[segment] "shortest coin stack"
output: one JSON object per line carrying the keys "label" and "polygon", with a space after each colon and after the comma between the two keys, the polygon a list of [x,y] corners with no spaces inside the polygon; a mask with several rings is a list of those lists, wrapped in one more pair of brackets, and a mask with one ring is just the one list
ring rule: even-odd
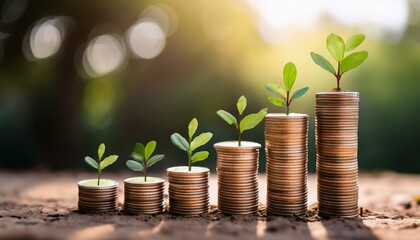
{"label": "shortest coin stack", "polygon": [[168,189],[169,197],[169,213],[177,215],[199,215],[208,212],[210,199],[209,196],[209,169],[202,167],[191,167],[191,171],[188,171],[188,166],[181,166],[179,167],[172,167],[167,169],[167,174],[169,185]]}
{"label": "shortest coin stack", "polygon": [[124,203],[124,211],[128,213],[135,214],[154,214],[163,213],[164,184],[164,179],[153,177],[148,177],[146,182],[143,177],[132,177],[134,178],[129,178],[124,181],[124,194],[125,198]]}
{"label": "shortest coin stack", "polygon": [[97,185],[97,179],[90,179],[88,180],[83,180],[78,182],[79,195],[78,207],[79,211],[83,212],[92,213],[99,213],[113,211],[117,210],[118,204],[118,182],[112,180],[104,179],[100,180],[100,186]]}

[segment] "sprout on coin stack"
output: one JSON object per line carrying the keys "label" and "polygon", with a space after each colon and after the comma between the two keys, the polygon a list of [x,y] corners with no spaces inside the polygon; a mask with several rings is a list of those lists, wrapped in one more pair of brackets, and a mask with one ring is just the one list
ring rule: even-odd
{"label": "sprout on coin stack", "polygon": [[276,106],[285,107],[287,114],[279,113],[273,113],[265,115],[265,141],[266,161],[267,183],[267,213],[273,215],[304,215],[307,210],[307,173],[308,151],[308,123],[309,119],[307,114],[289,113],[291,103],[301,97],[308,91],[309,87],[303,87],[291,94],[297,75],[297,70],[294,63],[290,62],[283,67],[283,78],[285,89],[274,83],[266,83],[266,89],[277,96],[269,96],[268,100]]}
{"label": "sprout on coin stack", "polygon": [[194,136],[198,128],[198,120],[195,118],[190,121],[188,128],[188,141],[178,133],[171,134],[171,141],[176,146],[187,153],[188,159],[188,166],[181,166],[168,168],[167,171],[169,186],[168,190],[169,194],[169,213],[177,215],[200,215],[208,212],[209,206],[209,169],[204,167],[191,166],[194,163],[202,161],[208,158],[210,152],[204,151],[194,152],[198,148],[204,145],[211,140],[213,134],[209,132],[203,133],[194,138]]}
{"label": "sprout on coin stack", "polygon": [[242,141],[241,136],[244,131],[252,129],[262,121],[267,112],[267,108],[261,109],[259,112],[242,117],[247,105],[247,100],[243,95],[237,100],[238,119],[228,112],[223,110],[217,111],[217,115],[229,124],[236,128],[238,136],[238,141],[228,141],[216,143],[214,146],[217,152],[218,196],[218,206],[221,212],[228,214],[255,214],[258,209],[259,200],[258,195],[258,170],[259,148],[262,146],[258,143],[246,141]]}
{"label": "sprout on coin stack", "polygon": [[118,205],[118,182],[113,180],[107,179],[101,179],[102,171],[108,166],[114,163],[118,159],[118,155],[111,155],[103,159],[102,160],[105,150],[105,144],[99,144],[98,153],[98,159],[97,161],[90,157],[89,156],[85,157],[85,162],[90,166],[96,169],[98,175],[97,179],[91,179],[79,181],[78,184],[79,195],[78,208],[80,212],[97,213],[117,210]]}
{"label": "sprout on coin stack", "polygon": [[146,144],[146,146],[141,143],[136,143],[135,147],[131,155],[132,160],[127,160],[126,165],[132,170],[138,172],[143,172],[144,177],[135,177],[124,179],[124,194],[125,198],[124,207],[124,212],[135,214],[157,214],[163,212],[164,186],[165,179],[154,177],[147,177],[148,170],[151,166],[160,161],[166,156],[162,154],[153,155],[157,145],[156,141],[151,141]]}
{"label": "sprout on coin stack", "polygon": [[337,85],[332,92],[322,92],[316,94],[316,110],[315,114],[316,140],[316,153],[317,181],[319,211],[319,215],[323,217],[356,217],[358,214],[358,159],[357,155],[358,147],[358,130],[359,92],[346,92],[341,88],[340,83],[343,74],[357,67],[363,63],[368,56],[367,51],[362,51],[354,52],[345,56],[346,53],[355,50],[365,39],[364,34],[357,34],[350,37],[346,42],[338,35],[332,33],[327,37],[326,46],[331,55],[337,62],[337,69],[335,69],[327,59],[318,54],[311,52],[311,57],[316,64],[334,75]]}

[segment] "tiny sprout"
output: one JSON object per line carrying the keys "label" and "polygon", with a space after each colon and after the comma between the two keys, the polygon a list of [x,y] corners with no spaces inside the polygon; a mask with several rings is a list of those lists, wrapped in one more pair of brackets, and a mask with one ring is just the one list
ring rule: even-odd
{"label": "tiny sprout", "polygon": [[102,160],[103,155],[105,151],[105,144],[103,143],[99,145],[98,152],[98,161],[96,161],[92,158],[88,156],[85,157],[85,162],[92,167],[98,170],[98,179],[97,184],[99,187],[100,183],[100,180],[103,169],[112,164],[118,159],[118,156],[116,155],[111,155]]}
{"label": "tiny sprout", "polygon": [[188,170],[191,171],[192,163],[198,162],[207,159],[209,155],[209,151],[203,151],[197,152],[193,155],[193,151],[199,147],[205,145],[212,138],[213,134],[209,132],[203,133],[194,138],[193,137],[198,127],[198,122],[196,118],[193,118],[189,124],[188,129],[189,140],[188,141],[178,133],[171,134],[171,142],[176,146],[182,150],[187,152],[188,156]]}
{"label": "tiny sprout", "polygon": [[146,183],[147,179],[147,171],[149,167],[162,160],[165,156],[166,155],[160,154],[156,155],[152,156],[152,155],[155,150],[157,144],[156,141],[149,141],[145,147],[142,143],[136,143],[134,150],[131,155],[131,157],[135,160],[130,160],[126,161],[126,164],[131,170],[136,171],[142,171],[144,174],[144,180]]}
{"label": "tiny sprout", "polygon": [[238,119],[237,119],[230,113],[226,111],[222,110],[217,111],[217,115],[229,124],[234,125],[237,130],[238,140],[238,146],[241,146],[241,135],[244,131],[252,129],[260,123],[264,118],[267,113],[267,108],[261,109],[258,113],[250,114],[244,117],[242,117],[242,115],[247,105],[247,100],[245,96],[241,96],[238,100],[237,104],[238,114],[239,112]]}
{"label": "tiny sprout", "polygon": [[359,46],[365,39],[365,35],[361,34],[357,34],[352,36],[344,43],[343,39],[339,36],[333,33],[331,33],[328,37],[326,42],[327,48],[330,53],[337,62],[337,69],[335,69],[331,63],[325,58],[317,53],[311,52],[311,57],[314,62],[319,66],[334,75],[337,81],[337,85],[334,91],[341,91],[340,84],[341,77],[344,73],[357,67],[363,63],[368,56],[368,51],[363,51],[355,52],[345,56],[345,52],[349,52],[353,50]]}
{"label": "tiny sprout", "polygon": [[273,83],[267,83],[266,88],[269,92],[274,93],[280,97],[269,96],[268,99],[271,103],[277,106],[284,107],[286,108],[286,114],[289,115],[290,107],[291,102],[303,96],[309,89],[308,87],[301,88],[296,91],[291,95],[291,90],[295,82],[297,74],[297,70],[295,64],[290,62],[284,66],[283,71],[283,79],[285,86],[286,90],[279,86]]}

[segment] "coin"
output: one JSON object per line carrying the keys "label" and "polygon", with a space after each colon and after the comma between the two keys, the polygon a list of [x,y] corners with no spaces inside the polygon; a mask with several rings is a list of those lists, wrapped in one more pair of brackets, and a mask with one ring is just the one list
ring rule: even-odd
{"label": "coin", "polygon": [[218,195],[218,206],[221,212],[228,214],[253,214],[257,213],[259,200],[258,195],[258,161],[260,144],[251,142],[243,141],[240,147],[237,142],[222,142],[214,144],[217,154]]}
{"label": "coin", "polygon": [[267,114],[265,118],[265,139],[266,161],[267,185],[267,213],[273,215],[281,215],[285,216],[294,214],[303,215],[306,213],[307,205],[307,172],[308,150],[308,115],[304,114]]}
{"label": "coin", "polygon": [[94,213],[99,213],[104,212],[113,211],[117,210],[118,204],[118,182],[113,180],[105,179],[101,179],[99,187],[97,184],[97,179],[90,179],[86,180],[78,181],[78,188],[79,192],[78,194],[79,198],[78,203],[78,207],[79,211],[83,212]]}
{"label": "coin", "polygon": [[164,190],[164,186],[165,180],[160,178],[152,177],[147,177],[146,182],[144,177],[132,177],[124,180],[124,211],[131,214],[155,214],[162,213],[163,209]]}

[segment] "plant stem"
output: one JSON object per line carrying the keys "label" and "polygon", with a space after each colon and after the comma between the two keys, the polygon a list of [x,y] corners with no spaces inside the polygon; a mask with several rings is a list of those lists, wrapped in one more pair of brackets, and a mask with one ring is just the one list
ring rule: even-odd
{"label": "plant stem", "polygon": [[338,68],[336,76],[337,84],[336,90],[339,91],[341,91],[340,84],[341,75],[340,72],[340,64],[342,63],[338,62]]}
{"label": "plant stem", "polygon": [[289,114],[289,110],[290,106],[289,97],[290,93],[291,92],[287,91],[286,104],[286,111],[287,117]]}
{"label": "plant stem", "polygon": [[98,180],[97,184],[99,187],[100,183],[101,171],[102,170],[98,169]]}
{"label": "plant stem", "polygon": [[144,180],[146,183],[147,179],[147,161],[144,157]]}
{"label": "plant stem", "polygon": [[241,134],[240,123],[242,119],[241,120],[241,115],[239,115],[238,118],[238,125],[237,129],[238,141],[238,145],[240,148],[241,144]]}
{"label": "plant stem", "polygon": [[191,154],[192,154],[190,150],[188,150],[188,168],[189,166],[188,171],[191,171],[191,164],[192,166],[191,159]]}

